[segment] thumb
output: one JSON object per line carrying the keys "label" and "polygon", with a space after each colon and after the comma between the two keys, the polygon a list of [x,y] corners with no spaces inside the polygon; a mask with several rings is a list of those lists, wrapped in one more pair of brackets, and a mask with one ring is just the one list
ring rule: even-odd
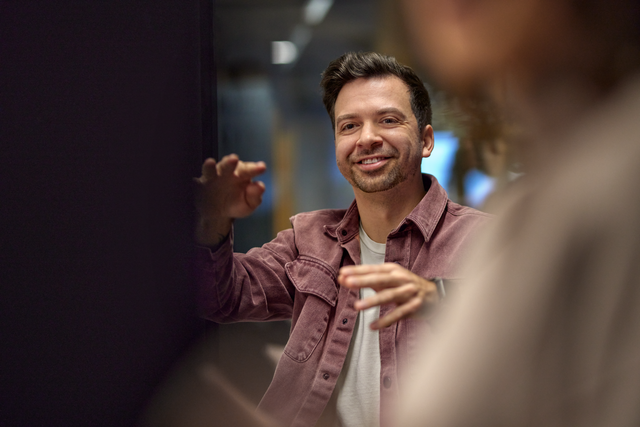
{"label": "thumb", "polygon": [[246,201],[247,205],[254,209],[260,205],[262,201],[262,196],[264,193],[266,188],[264,183],[260,181],[256,181],[249,184],[246,189]]}

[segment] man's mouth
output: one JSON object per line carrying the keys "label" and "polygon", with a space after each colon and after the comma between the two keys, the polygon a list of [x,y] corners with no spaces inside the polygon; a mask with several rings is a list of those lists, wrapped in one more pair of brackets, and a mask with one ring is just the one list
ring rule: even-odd
{"label": "man's mouth", "polygon": [[388,157],[368,157],[370,158],[360,160],[358,163],[359,163],[362,165],[371,165],[388,159]]}
{"label": "man's mouth", "polygon": [[381,161],[387,159],[384,157],[374,157],[376,158],[372,158],[364,159],[358,162],[359,163],[364,165],[373,164]]}
{"label": "man's mouth", "polygon": [[371,173],[382,170],[390,159],[390,157],[384,156],[377,156],[375,157],[370,157],[364,158],[356,162],[357,167],[361,172]]}

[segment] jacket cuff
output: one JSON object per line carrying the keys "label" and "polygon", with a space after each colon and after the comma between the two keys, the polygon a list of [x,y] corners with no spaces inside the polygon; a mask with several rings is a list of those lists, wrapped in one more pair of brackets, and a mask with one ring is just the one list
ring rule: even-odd
{"label": "jacket cuff", "polygon": [[223,259],[227,255],[233,253],[233,227],[229,234],[219,243],[213,246],[206,246],[196,245],[196,255],[197,263],[203,268],[213,268],[214,264],[216,264],[216,260]]}

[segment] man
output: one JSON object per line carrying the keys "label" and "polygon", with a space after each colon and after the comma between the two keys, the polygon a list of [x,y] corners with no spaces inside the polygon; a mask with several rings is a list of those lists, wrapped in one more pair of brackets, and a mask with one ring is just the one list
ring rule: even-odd
{"label": "man", "polygon": [[539,426],[610,427],[640,425],[640,196],[640,9],[637,1],[615,0],[501,0],[466,2],[443,0],[406,0],[407,16],[422,58],[442,84],[459,92],[507,88],[507,106],[517,117],[533,142],[524,147],[526,176],[505,196],[492,232],[478,243],[483,248],[472,256],[474,276],[468,278],[468,292],[454,306],[438,342],[415,373],[397,422],[399,426]]}
{"label": "man", "polygon": [[435,284],[425,278],[457,277],[457,264],[475,229],[490,218],[486,214],[452,203],[434,177],[420,174],[421,158],[430,156],[434,143],[429,96],[423,84],[411,69],[376,53],[348,53],[333,61],[322,75],[323,99],[335,131],[336,158],[339,169],[352,186],[356,199],[348,210],[326,210],[300,214],[291,218],[293,228],[282,232],[271,242],[246,254],[232,254],[232,219],[248,215],[259,205],[265,185],[252,179],[266,170],[265,163],[242,162],[234,155],[226,156],[218,163],[208,158],[198,181],[201,189],[197,240],[204,247],[200,254],[203,314],[218,322],[292,319],[291,333],[273,380],[259,407],[284,425],[301,426],[326,425],[385,425],[389,404],[398,392],[398,368],[414,354],[417,332],[427,324],[416,315],[438,302],[439,294]]}

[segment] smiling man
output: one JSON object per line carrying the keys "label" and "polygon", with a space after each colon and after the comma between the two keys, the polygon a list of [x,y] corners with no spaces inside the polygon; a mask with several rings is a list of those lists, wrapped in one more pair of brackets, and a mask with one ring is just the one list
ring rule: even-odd
{"label": "smiling man", "polygon": [[203,314],[216,322],[292,320],[291,334],[270,386],[258,407],[286,426],[369,426],[388,425],[389,407],[397,396],[399,370],[415,353],[424,330],[429,328],[427,314],[444,294],[431,278],[456,279],[460,259],[475,231],[490,218],[486,214],[453,203],[434,177],[420,172],[421,158],[430,156],[434,143],[429,96],[422,82],[411,69],[386,56],[373,53],[348,53],[330,63],[322,77],[323,99],[335,131],[336,163],[353,188],[355,200],[348,209],[301,213],[291,218],[292,228],[279,233],[274,240],[243,255],[232,251],[232,220],[249,215],[260,204],[265,184],[252,180],[267,169],[265,163],[242,162],[234,155],[205,161],[199,184],[197,241],[202,247],[198,254]]}

